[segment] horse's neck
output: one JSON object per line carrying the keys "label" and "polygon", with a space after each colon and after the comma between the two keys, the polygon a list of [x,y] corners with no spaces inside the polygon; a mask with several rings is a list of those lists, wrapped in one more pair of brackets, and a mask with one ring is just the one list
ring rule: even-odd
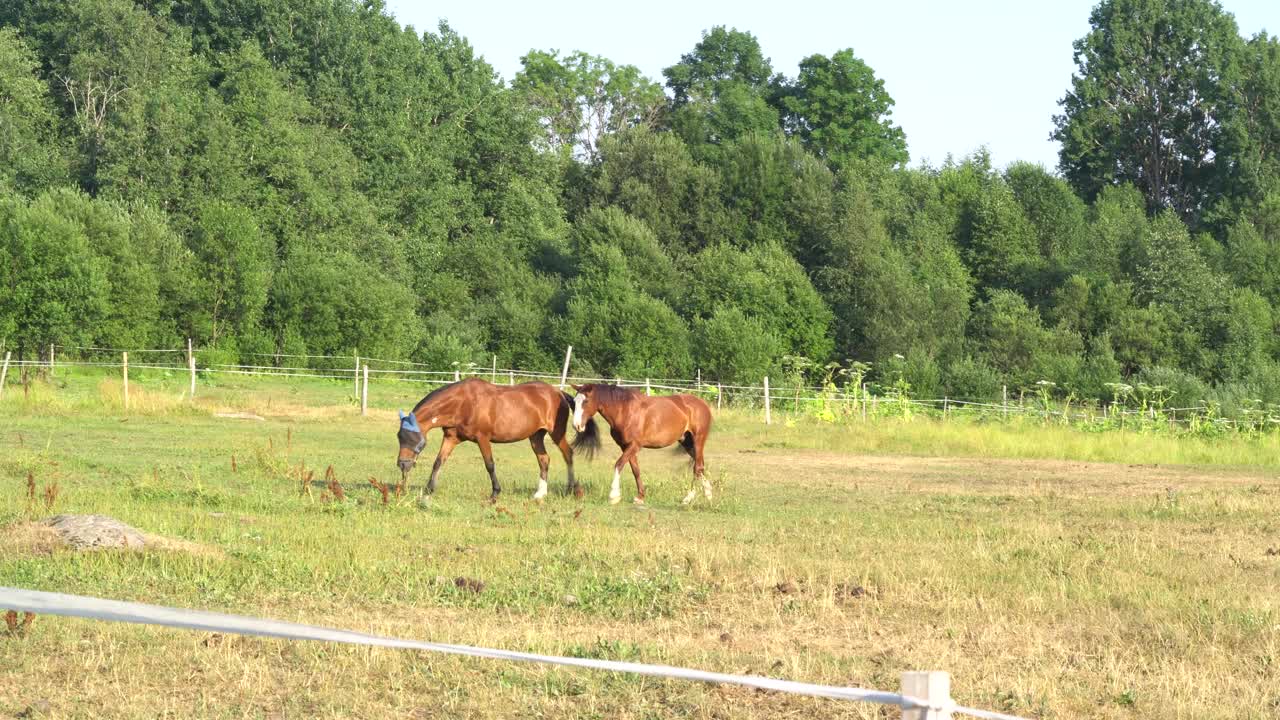
{"label": "horse's neck", "polygon": [[419,424],[425,431],[435,427],[448,427],[457,423],[456,414],[457,403],[450,396],[446,395],[425,403],[415,411]]}
{"label": "horse's neck", "polygon": [[616,427],[618,422],[638,399],[633,396],[620,394],[609,397],[609,402],[602,402],[599,407],[599,412],[605,419],[611,427]]}

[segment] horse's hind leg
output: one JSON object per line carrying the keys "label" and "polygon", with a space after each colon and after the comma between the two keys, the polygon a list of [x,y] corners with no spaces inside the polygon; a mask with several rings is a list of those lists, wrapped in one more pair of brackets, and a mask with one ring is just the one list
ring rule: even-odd
{"label": "horse's hind leg", "polygon": [[700,434],[695,436],[693,443],[694,447],[691,453],[694,458],[694,472],[695,480],[701,482],[705,496],[709,501],[712,497],[712,485],[705,475],[704,462],[704,450],[707,434],[705,430]]}
{"label": "horse's hind leg", "polygon": [[492,489],[491,500],[495,502],[500,494],[501,488],[496,473],[495,463],[494,463],[490,441],[487,436],[480,436],[476,440],[481,452],[485,465],[487,471],[490,477]]}
{"label": "horse's hind leg", "polygon": [[641,477],[638,462],[638,453],[632,455],[629,461],[637,487],[637,495],[633,502],[638,505],[644,504],[645,500],[645,489]]}
{"label": "horse's hind leg", "polygon": [[543,430],[532,435],[529,439],[538,461],[539,467],[539,478],[538,487],[533,497],[535,501],[541,501],[547,494],[549,457],[543,441],[547,431]]}
{"label": "horse's hind leg", "polygon": [[[696,464],[697,460],[696,448],[692,432],[686,432],[680,441],[680,445],[687,453],[690,457],[692,462]],[[697,475],[696,471],[689,490],[681,503],[686,505],[692,502],[696,496],[696,491]]]}
{"label": "horse's hind leg", "polygon": [[561,433],[559,437],[555,441],[561,452],[567,466],[567,474],[568,478],[567,485],[568,492],[579,498],[583,496],[583,490],[576,480],[574,469],[574,461],[572,449],[565,433]]}
{"label": "horse's hind leg", "polygon": [[[616,504],[621,500],[620,479],[620,474],[623,467],[630,462],[634,463],[634,458],[638,453],[640,447],[639,443],[632,443],[624,448],[624,451],[615,464],[612,484],[609,499],[610,504]],[[642,488],[640,481],[638,464],[633,464],[633,470],[637,483],[638,488]]]}

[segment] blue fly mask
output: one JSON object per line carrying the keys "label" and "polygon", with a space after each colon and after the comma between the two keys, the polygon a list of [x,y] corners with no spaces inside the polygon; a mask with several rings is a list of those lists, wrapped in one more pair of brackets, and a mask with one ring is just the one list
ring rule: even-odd
{"label": "blue fly mask", "polygon": [[403,411],[400,410],[401,430],[416,433],[420,439],[414,449],[415,454],[420,453],[425,446],[426,442],[425,436],[421,430],[416,417],[412,412],[406,415]]}

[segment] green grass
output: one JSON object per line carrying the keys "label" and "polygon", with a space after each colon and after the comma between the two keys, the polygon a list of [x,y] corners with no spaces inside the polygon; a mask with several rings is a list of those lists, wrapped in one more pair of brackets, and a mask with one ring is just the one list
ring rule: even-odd
{"label": "green grass", "polygon": [[[552,495],[544,505],[531,502],[537,465],[524,442],[496,448],[505,493],[497,507],[486,502],[489,482],[473,444],[456,451],[428,508],[405,499],[384,507],[367,477],[395,481],[395,409],[414,404],[424,389],[405,382],[371,384],[371,415],[361,418],[347,382],[224,377],[202,384],[194,407],[181,398],[185,375],[135,374],[127,416],[109,375],[76,375],[29,391],[10,385],[0,403],[0,536],[0,584],[259,615],[406,637],[894,689],[905,669],[949,669],[958,701],[1043,718],[1112,717],[1264,718],[1280,713],[1280,554],[1280,494],[1275,437],[1208,440],[1122,432],[1090,433],[1050,425],[881,420],[835,427],[779,414],[767,429],[753,411],[720,413],[707,462],[718,493],[714,502],[678,507],[689,483],[687,462],[666,450],[641,453],[650,506],[607,505],[613,448],[578,469],[589,493],[581,502],[565,495],[563,462],[552,455]],[[41,617],[24,638],[0,637],[0,717],[43,705],[56,717],[663,717],[894,716],[878,708],[615,675],[314,644],[259,640]],[[145,552],[47,553],[20,538],[24,520],[59,512],[98,512],[183,544]],[[42,489],[56,480],[61,491],[55,508],[27,507],[26,474]],[[320,478],[330,464],[347,492],[347,503],[323,502]],[[316,471],[311,496],[299,494],[298,465]],[[214,417],[223,409],[258,413],[264,422]],[[454,584],[459,576],[485,582],[479,594]]]}

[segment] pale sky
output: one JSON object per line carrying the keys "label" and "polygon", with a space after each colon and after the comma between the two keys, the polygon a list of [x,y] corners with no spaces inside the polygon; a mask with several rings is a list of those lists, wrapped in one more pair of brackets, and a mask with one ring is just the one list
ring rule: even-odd
{"label": "pale sky", "polygon": [[[905,130],[913,167],[923,161],[939,164],[949,153],[960,157],[986,144],[998,168],[1018,159],[1038,162],[1053,170],[1059,146],[1049,139],[1058,101],[1067,91],[1073,69],[1072,42],[1087,33],[1092,0],[990,0],[970,2],[931,0],[826,1],[762,3],[728,0],[628,3],[539,3],[511,0],[440,3],[387,0],[390,11],[401,22],[421,31],[431,29],[444,17],[508,82],[521,67],[519,58],[531,49],[580,50],[634,66],[656,81],[664,82],[661,71],[695,46],[704,30],[720,24],[754,33],[775,70],[794,78],[801,59],[813,53],[828,55],[847,47],[871,66],[896,102],[892,119]],[[1280,34],[1280,0],[1222,0],[1247,38],[1264,29]]]}

